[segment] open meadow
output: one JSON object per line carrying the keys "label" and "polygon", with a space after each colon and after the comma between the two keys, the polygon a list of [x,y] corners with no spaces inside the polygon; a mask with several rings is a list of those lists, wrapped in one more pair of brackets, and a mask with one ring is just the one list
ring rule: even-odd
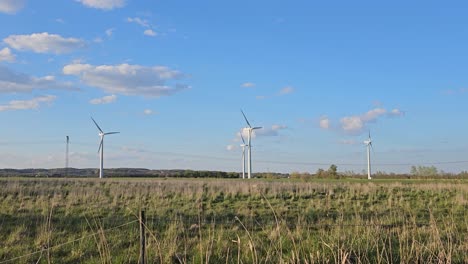
{"label": "open meadow", "polygon": [[146,213],[146,229],[147,263],[468,263],[468,181],[464,180],[365,180],[359,179],[302,181],[298,180],[182,179],[62,179],[0,178],[0,263],[137,263],[139,259],[139,228],[138,213],[143,209]]}

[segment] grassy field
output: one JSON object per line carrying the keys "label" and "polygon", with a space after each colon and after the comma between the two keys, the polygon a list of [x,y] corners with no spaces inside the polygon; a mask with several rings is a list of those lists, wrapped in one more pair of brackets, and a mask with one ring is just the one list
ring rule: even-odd
{"label": "grassy field", "polygon": [[144,208],[147,218],[147,263],[468,263],[468,182],[464,180],[372,180],[320,180],[309,182],[277,180],[151,179],[56,179],[0,178],[0,263],[137,263],[139,255],[139,223],[137,217],[140,210]]}

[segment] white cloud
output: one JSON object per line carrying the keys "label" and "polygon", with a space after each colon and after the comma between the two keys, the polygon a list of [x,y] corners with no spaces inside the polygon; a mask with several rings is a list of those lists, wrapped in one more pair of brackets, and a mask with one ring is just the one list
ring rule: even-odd
{"label": "white cloud", "polygon": [[227,145],[226,148],[227,151],[232,151],[236,149],[237,149],[236,145]]}
{"label": "white cloud", "polygon": [[116,8],[120,8],[124,6],[125,4],[125,0],[76,0],[76,1],[81,3],[86,6],[92,8],[107,10],[110,10]]}
{"label": "white cloud", "polygon": [[246,82],[242,84],[241,87],[246,88],[252,88],[256,86],[255,83],[250,82]]}
{"label": "white cloud", "polygon": [[30,92],[34,90],[79,90],[68,82],[60,82],[56,81],[54,76],[35,77],[20,73],[14,72],[8,68],[4,67],[0,65],[0,93],[21,93]]}
{"label": "white cloud", "polygon": [[113,28],[109,28],[111,29],[107,29],[105,32],[105,34],[109,37],[110,37],[114,34],[112,33],[116,30]]}
{"label": "white cloud", "polygon": [[330,127],[330,119],[328,117],[324,116],[325,117],[321,117],[320,120],[319,124],[320,128],[325,129],[329,129]]}
{"label": "white cloud", "polygon": [[56,96],[51,95],[48,95],[44,96],[36,97],[30,100],[15,100],[11,101],[7,104],[4,105],[0,105],[0,112],[6,111],[21,110],[37,109],[43,104],[51,104],[56,98]]}
{"label": "white cloud", "polygon": [[[390,111],[379,107],[370,110],[362,115],[358,115],[346,116],[340,119],[340,125],[338,129],[345,133],[350,134],[357,135],[362,133],[366,130],[368,124],[371,123],[377,122],[379,118],[384,117],[401,117],[405,113],[398,109],[394,109]],[[327,117],[320,118],[320,127],[324,129],[331,129],[331,121]]]}
{"label": "white cloud", "polygon": [[362,121],[365,122],[372,122],[376,121],[379,117],[386,114],[387,112],[388,111],[382,108],[376,108],[367,112],[363,115],[361,117]]}
{"label": "white cloud", "polygon": [[287,126],[275,124],[270,127],[268,127],[254,131],[255,135],[260,137],[263,136],[279,136],[279,132],[288,128]]}
{"label": "white cloud", "polygon": [[138,17],[132,18],[128,17],[127,20],[127,22],[131,23],[135,23],[141,26],[146,28],[150,27],[150,25],[148,21],[140,18]]}
{"label": "white cloud", "polygon": [[24,7],[25,1],[26,0],[0,0],[0,12],[10,14],[14,14]]}
{"label": "white cloud", "polygon": [[157,34],[156,32],[151,29],[148,29],[144,31],[144,35],[149,36],[156,36]]}
{"label": "white cloud", "polygon": [[107,104],[115,102],[117,100],[117,96],[115,95],[109,95],[101,98],[96,98],[89,101],[92,104]]}
{"label": "white cloud", "polygon": [[137,65],[122,64],[118,65],[104,65],[96,66],[88,64],[82,64],[78,63],[66,65],[63,69],[63,73],[67,75],[74,75],[80,77],[81,81],[90,86],[93,86],[101,89],[108,93],[128,95],[141,95],[151,97],[169,96],[191,87],[181,84],[176,81],[184,77],[182,73],[164,66],[157,66],[149,67]]}
{"label": "white cloud", "polygon": [[16,58],[15,56],[8,47],[6,47],[0,50],[0,61],[14,62]]}
{"label": "white cloud", "polygon": [[294,92],[294,88],[290,86],[288,86],[283,88],[279,91],[279,95],[283,95],[290,94]]}
{"label": "white cloud", "polygon": [[150,109],[145,109],[143,112],[144,115],[152,115],[156,113],[152,110]]}
{"label": "white cloud", "polygon": [[358,133],[362,132],[363,129],[365,124],[363,120],[360,116],[348,116],[350,117],[345,117],[341,118],[340,122],[341,124],[341,128],[342,128],[344,132],[351,133]]}
{"label": "white cloud", "polygon": [[24,51],[32,51],[38,53],[52,53],[59,54],[68,53],[85,46],[85,42],[82,40],[74,38],[65,38],[59,35],[55,34],[50,34],[46,32],[41,33],[36,33],[29,35],[11,35],[4,39],[3,41],[11,47],[17,50]]}
{"label": "white cloud", "polygon": [[150,24],[147,20],[139,18],[140,17],[133,17],[135,18],[128,17],[127,20],[127,22],[131,23],[135,23],[146,29],[143,32],[144,35],[149,36],[153,36],[151,37],[157,36],[157,32],[156,32],[152,29]]}
{"label": "white cloud", "polygon": [[404,112],[399,109],[395,109],[391,110],[388,114],[389,116],[394,117],[399,117],[404,116],[405,112]]}

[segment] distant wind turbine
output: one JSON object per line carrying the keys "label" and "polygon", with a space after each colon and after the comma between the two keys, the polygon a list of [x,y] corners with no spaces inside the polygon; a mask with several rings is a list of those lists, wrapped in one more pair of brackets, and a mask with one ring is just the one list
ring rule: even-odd
{"label": "distant wind turbine", "polygon": [[99,178],[103,178],[104,177],[103,168],[103,152],[104,152],[103,148],[104,136],[107,135],[121,133],[119,132],[109,132],[105,133],[99,126],[95,120],[91,117],[92,120],[98,129],[99,130],[100,142],[98,153],[100,153],[100,165]]}
{"label": "distant wind turbine", "polygon": [[65,166],[65,173],[68,178],[68,174],[69,160],[69,136],[66,136],[66,149]]}
{"label": "distant wind turbine", "polygon": [[243,136],[241,131],[241,137],[243,144],[239,145],[242,147],[242,179],[245,179],[245,148],[249,146],[245,143],[244,137]]}
{"label": "distant wind turbine", "polygon": [[368,169],[368,180],[371,180],[371,160],[370,151],[371,147],[373,149],[371,137],[370,131],[369,130],[368,140],[365,140],[364,143],[366,145],[367,149],[367,153]]}
{"label": "distant wind turbine", "polygon": [[248,132],[248,144],[247,142],[248,148],[248,179],[251,179],[252,168],[251,161],[251,137],[252,131],[257,129],[261,129],[263,127],[252,127],[243,111],[241,109],[241,111],[248,126],[249,127],[244,128],[245,131],[245,128]]}

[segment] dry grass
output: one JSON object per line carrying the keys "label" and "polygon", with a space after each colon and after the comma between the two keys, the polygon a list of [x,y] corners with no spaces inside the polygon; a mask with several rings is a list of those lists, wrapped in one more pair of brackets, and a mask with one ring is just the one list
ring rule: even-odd
{"label": "dry grass", "polygon": [[[107,231],[111,227],[134,221],[139,210],[145,207],[147,218],[147,251],[148,263],[468,263],[468,231],[467,203],[468,185],[464,180],[444,180],[440,182],[408,181],[320,181],[316,182],[239,180],[144,179],[17,179],[0,179],[0,261],[44,249],[39,253],[12,263],[134,263],[138,261],[138,223]],[[61,247],[53,246],[86,236],[90,237]]]}

